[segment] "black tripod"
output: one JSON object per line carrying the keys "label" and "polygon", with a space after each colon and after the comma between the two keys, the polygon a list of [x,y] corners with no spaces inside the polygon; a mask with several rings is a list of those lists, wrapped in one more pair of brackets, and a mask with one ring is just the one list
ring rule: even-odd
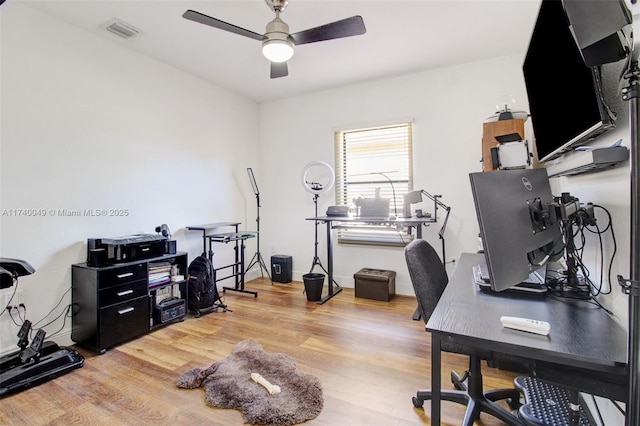
{"label": "black tripod", "polygon": [[261,272],[261,277],[264,278],[265,271],[267,275],[272,284],[273,284],[268,268],[267,268],[260,251],[260,196],[258,188],[251,168],[247,169],[252,186],[256,197],[257,211],[256,219],[257,227],[257,245],[256,250],[257,250],[252,259],[249,263],[245,271],[248,272],[251,268],[257,264],[260,266]]}
{"label": "black tripod", "polygon": [[[314,252],[314,256],[312,264],[309,273],[312,273],[316,265],[318,266],[329,276],[328,271],[324,268],[318,255],[318,244],[319,246],[318,237],[318,227],[319,221],[315,219],[315,231]],[[318,216],[318,208],[317,201],[319,197],[319,194],[314,194],[314,199],[313,199],[315,206],[315,218],[319,217]],[[337,287],[340,287],[334,279],[333,282]]]}

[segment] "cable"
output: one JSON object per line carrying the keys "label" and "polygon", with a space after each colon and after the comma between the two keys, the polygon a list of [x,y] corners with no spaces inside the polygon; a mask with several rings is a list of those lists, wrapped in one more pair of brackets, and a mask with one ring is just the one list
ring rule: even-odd
{"label": "cable", "polygon": [[14,324],[19,327],[21,327],[21,324],[17,323],[14,318],[12,312],[14,309],[12,307],[8,307],[9,316]]}
{"label": "cable", "polygon": [[613,312],[613,311],[610,310],[604,307],[598,300],[593,297],[592,297],[590,302],[596,305],[602,309],[611,316],[615,316]]}
{"label": "cable", "polygon": [[[606,213],[608,222],[602,230],[595,218],[586,208],[580,208],[569,220],[560,222],[561,231],[563,236],[570,235],[573,240],[573,250],[565,254],[572,257],[575,264],[575,271],[579,284],[569,285],[567,281],[567,274],[556,271],[557,277],[547,277],[549,295],[560,300],[581,300],[597,306],[613,316],[613,312],[604,307],[595,297],[601,295],[610,294],[612,290],[611,279],[611,270],[617,249],[617,244],[614,233],[611,214],[607,209],[599,205],[591,205],[595,208],[601,209]],[[591,279],[589,270],[583,261],[583,256],[587,242],[585,230],[596,235],[598,239],[600,258],[600,271],[599,282],[597,286]],[[603,234],[609,231],[611,232],[613,243],[613,252],[609,261],[608,282],[609,286],[607,291],[603,291],[604,277],[604,253]],[[567,241],[563,239],[566,250]]]}
{"label": "cable", "polygon": [[[33,337],[33,333],[35,328],[43,329],[63,317],[64,319],[62,326],[57,330],[49,334],[49,338],[55,336],[63,330],[66,325],[66,318],[71,318],[71,304],[67,305],[62,312],[50,321],[39,327],[36,326],[44,321],[60,306],[65,296],[71,291],[71,287],[65,291],[56,304],[42,319],[32,324],[32,328],[30,330],[31,338]],[[0,317],[5,311],[9,313],[11,320],[16,326],[21,327],[27,319],[27,307],[22,303],[16,307],[12,307],[11,302],[14,298],[18,289],[18,284],[16,283],[14,290],[8,303],[0,313]],[[17,322],[13,314],[14,310],[17,314],[20,322]],[[21,314],[20,309],[22,309],[24,316]]]}
{"label": "cable", "polygon": [[[52,324],[65,314],[65,320],[69,313],[72,305],[67,305],[63,311],[57,316],[47,323],[43,325],[38,327],[38,325],[42,323],[48,317],[59,307],[62,302],[64,298],[71,290],[69,287],[63,294],[59,300],[56,304],[43,318],[38,321],[33,323],[30,332],[30,336],[32,339],[35,328],[42,329]],[[22,323],[27,319],[27,307],[23,304],[21,304],[15,309]],[[59,333],[63,330],[66,324],[66,319],[63,323],[62,327],[51,334],[49,334],[49,337],[54,336]],[[11,312],[10,314],[11,318],[15,325],[20,327],[23,324],[17,324]],[[19,309],[22,308],[24,312],[24,319],[21,317]]]}
{"label": "cable", "polygon": [[[54,310],[58,308],[62,302],[66,294],[67,295],[71,290],[71,288],[68,288],[63,294],[59,300],[56,304],[43,318],[38,321],[33,323],[33,327],[35,328],[36,327],[41,323],[50,315],[54,312]],[[45,327],[51,323],[48,323],[43,326],[38,328],[42,328]],[[60,315],[57,316],[56,319],[60,317]]]}
{"label": "cable", "polygon": [[621,407],[620,406],[617,401],[613,400],[610,400],[615,407],[619,410],[622,415],[626,416],[626,410],[625,410]]}
{"label": "cable", "polygon": [[[607,209],[599,205],[595,205],[591,204],[592,207],[602,209],[607,215],[608,221],[605,228],[601,229],[593,214],[586,208],[582,207],[567,221],[561,221],[560,224],[562,235],[572,239],[571,250],[566,249],[569,241],[563,239],[566,252],[565,255],[573,260],[572,264],[575,269],[566,272],[570,276],[581,274],[578,278],[585,284],[573,285],[575,291],[579,292],[582,291],[587,292],[589,298],[603,294],[610,294],[612,290],[611,274],[611,270],[617,249],[617,245],[613,228],[611,214]],[[583,258],[587,240],[585,230],[598,236],[598,240],[600,257],[599,262],[599,279],[597,284],[592,281],[590,277],[590,271],[584,263]],[[609,261],[608,282],[608,289],[603,291],[604,279],[604,253],[603,234],[608,231],[611,231],[613,243],[613,253]],[[553,284],[560,284],[562,290],[564,290],[564,284],[567,284],[566,280],[554,280]],[[583,297],[587,298],[586,293]]]}
{"label": "cable", "polygon": [[65,328],[66,322],[66,318],[70,318],[72,317],[71,313],[71,309],[72,305],[70,303],[63,312],[59,315],[41,328],[43,328],[53,323],[61,317],[64,319],[61,327],[57,330],[52,333],[49,334],[49,337],[53,337],[60,333]]}
{"label": "cable", "polygon": [[607,209],[602,206],[594,204],[593,207],[601,209],[605,212],[608,218],[608,223],[604,230],[600,230],[599,227],[596,227],[597,232],[595,232],[587,226],[585,228],[588,232],[596,233],[600,236],[606,232],[610,229],[611,233],[612,240],[613,246],[613,251],[609,263],[608,277],[609,289],[607,292],[602,292],[602,294],[610,294],[613,288],[611,278],[611,270],[613,266],[613,262],[616,254],[617,254],[617,243],[612,223],[612,218],[611,214]]}
{"label": "cable", "polygon": [[[26,307],[23,305],[25,304],[20,304],[15,310],[17,313],[20,320],[21,324],[26,320]],[[20,308],[21,306],[24,310],[25,317],[23,319],[22,316],[20,314]]]}
{"label": "cable", "polygon": [[6,312],[10,312],[10,310],[8,309],[11,305],[11,303],[15,296],[17,292],[18,286],[18,281],[16,280],[14,280],[15,283],[13,292],[8,302],[4,307],[0,313],[0,318]]}
{"label": "cable", "polygon": [[594,405],[597,412],[598,417],[600,421],[600,424],[604,425],[605,424],[600,410],[597,402],[594,395],[591,395],[592,401]]}

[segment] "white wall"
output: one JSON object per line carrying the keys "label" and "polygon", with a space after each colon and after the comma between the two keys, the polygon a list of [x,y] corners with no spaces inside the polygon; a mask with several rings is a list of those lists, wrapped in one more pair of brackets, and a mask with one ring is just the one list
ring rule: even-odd
{"label": "white wall", "polygon": [[[304,220],[314,214],[313,196],[302,187],[301,172],[307,163],[318,159],[334,165],[333,129],[345,125],[361,125],[408,117],[415,118],[414,139],[415,188],[422,188],[433,194],[442,194],[442,202],[453,208],[445,236],[447,261],[458,258],[461,253],[477,251],[478,226],[467,174],[481,170],[482,121],[494,112],[497,99],[504,94],[512,94],[521,108],[528,109],[521,68],[522,57],[515,55],[458,66],[428,71],[262,104],[260,108],[260,156],[263,160],[260,174],[264,212],[261,217],[263,233],[262,250],[265,254],[288,254],[293,256],[294,279],[299,280],[311,267],[314,254],[314,222]],[[617,244],[617,252],[611,271],[611,294],[598,297],[601,303],[613,311],[623,328],[627,329],[627,296],[622,294],[615,280],[617,273],[629,277],[629,168],[624,166],[598,173],[552,179],[553,193],[569,192],[585,203],[592,202],[607,208],[611,212]],[[397,271],[396,292],[413,295],[402,248],[339,245],[334,242],[334,277],[341,286],[354,287],[353,274],[365,266]],[[615,102],[618,88],[616,79],[605,88],[619,117],[617,130],[601,138],[595,145],[610,145],[621,137],[629,147],[628,105]],[[584,259],[596,283],[600,278],[600,254],[597,238],[592,234],[588,236]],[[608,288],[609,261],[614,250],[612,235],[603,235],[604,257],[604,291]],[[607,424],[623,424],[619,412],[607,401],[599,400],[599,407]],[[437,234],[444,216],[440,216],[439,224],[426,229],[424,237],[441,250]],[[319,196],[318,211],[322,216],[329,205],[335,204],[334,191]],[[319,254],[323,265],[327,266],[325,228],[322,224],[319,228]],[[558,124],[571,107],[570,98],[559,96]],[[596,209],[598,222],[603,230],[609,222],[602,209]],[[531,140],[533,134],[530,121],[525,124],[526,137]],[[620,73],[614,69],[607,71],[617,77]],[[455,266],[448,263],[449,272]]]}
{"label": "white wall", "polygon": [[[477,248],[477,225],[467,174],[480,169],[482,121],[494,112],[497,98],[510,92],[526,109],[526,97],[521,71],[522,57],[515,55],[380,80],[272,102],[261,105],[81,31],[15,2],[6,2],[0,15],[1,54],[0,189],[0,256],[28,259],[38,272],[20,280],[30,320],[39,321],[62,299],[57,315],[70,301],[71,264],[86,260],[86,238],[152,232],[155,226],[166,222],[174,232],[180,251],[188,251],[190,259],[201,253],[200,235],[184,230],[187,225],[230,220],[241,221],[245,229],[255,229],[255,199],[248,182],[245,167],[253,167],[261,192],[261,250],[268,263],[270,254],[292,254],[295,280],[310,269],[314,252],[314,222],[304,220],[314,214],[312,196],[301,187],[301,172],[305,165],[314,159],[334,163],[333,130],[340,126],[370,124],[408,117],[415,118],[414,145],[415,186],[439,195],[452,210],[446,233],[447,262]],[[626,166],[606,172],[553,180],[554,192],[568,191],[581,199],[605,206],[613,214],[618,250],[611,275],[629,273],[629,175]],[[342,286],[353,287],[353,274],[365,266],[396,270],[398,293],[413,294],[401,249],[335,245],[335,278]],[[58,209],[129,209],[126,217],[59,217]],[[611,295],[600,297],[603,304],[612,309],[626,328],[627,301],[614,282]],[[0,317],[0,353],[14,349],[16,328],[6,313]],[[628,123],[623,106],[618,130],[598,143],[609,144],[621,137],[628,146]],[[69,342],[70,320],[47,327],[49,334],[62,327],[61,342]],[[425,238],[441,249],[437,236],[443,216],[438,224],[425,229]],[[589,249],[585,258],[594,275],[599,274],[597,250]],[[11,216],[14,209],[45,209],[47,216]],[[335,202],[332,190],[319,198],[319,214]],[[324,229],[319,228],[319,255],[327,266]],[[231,258],[231,250],[218,249],[215,257],[220,264]],[[606,263],[613,250],[610,235],[604,240]],[[252,253],[256,242],[249,240],[248,255]],[[8,292],[13,288],[0,291],[0,303]],[[590,248],[597,243],[589,236]]]}
{"label": "white wall", "polygon": [[[313,196],[304,190],[301,181],[301,171],[309,161],[320,160],[334,164],[333,130],[338,126],[368,124],[408,117],[414,117],[414,188],[442,195],[441,201],[452,208],[445,235],[447,262],[456,259],[461,252],[476,251],[478,247],[478,230],[469,182],[468,173],[482,170],[481,157],[482,122],[496,111],[495,103],[503,94],[511,94],[525,106],[526,93],[521,75],[521,56],[509,56],[459,66],[427,71],[261,104],[260,109],[260,153],[265,162],[261,170],[264,183],[263,203],[266,207],[264,217],[264,252],[293,255],[294,278],[298,279],[311,268],[314,252],[314,224],[304,219],[314,215]],[[354,287],[353,274],[364,267],[396,270],[396,292],[413,295],[402,248],[343,245],[334,244],[334,274],[337,282],[344,287]],[[424,229],[424,235],[440,252],[441,246],[437,233],[440,229],[445,212],[439,209],[439,223]],[[334,190],[320,196],[317,212],[322,216],[329,205],[335,204]],[[321,224],[319,236],[319,256],[326,267],[325,227]],[[422,209],[433,212],[433,204],[425,199]]]}
{"label": "white wall", "polygon": [[[190,260],[202,252],[201,234],[184,230],[185,226],[224,221],[254,221],[253,194],[246,176],[246,168],[257,163],[258,107],[254,102],[42,14],[16,2],[6,2],[1,11],[1,149],[0,256],[25,259],[36,269],[36,273],[20,279],[18,289],[23,290],[30,321],[40,321],[51,309],[57,316],[70,302],[71,264],[86,261],[86,239],[154,232],[156,225],[167,223],[178,241],[178,251],[188,251]],[[62,217],[58,209],[127,209],[125,217]],[[6,313],[0,317],[0,353],[15,349],[17,328]],[[69,343],[71,321],[60,320],[45,329],[50,334],[62,328],[62,336],[56,340]],[[231,263],[232,247],[220,247],[216,253],[217,261]],[[16,216],[15,209],[44,209],[46,216]],[[16,286],[0,291],[0,303],[4,303],[4,295],[14,290]]]}
{"label": "white wall", "polygon": [[[445,235],[447,263],[454,260],[463,252],[477,251],[478,245],[478,228],[467,173],[481,170],[482,122],[495,112],[495,103],[503,94],[511,94],[522,109],[528,109],[521,68],[522,56],[512,55],[493,59],[371,82],[260,104],[260,157],[264,159],[259,176],[262,186],[262,251],[266,254],[288,254],[293,256],[294,278],[299,280],[311,267],[314,254],[314,224],[304,219],[314,215],[313,195],[303,189],[301,178],[302,169],[311,161],[320,160],[334,165],[333,129],[347,125],[357,126],[409,117],[414,117],[414,186],[442,196],[442,202],[453,207]],[[601,303],[614,311],[625,328],[627,319],[627,297],[621,294],[615,280],[617,274],[629,274],[629,169],[625,164],[617,168],[598,173],[552,179],[554,194],[569,192],[583,201],[601,205],[612,213],[617,246],[612,270],[612,293],[601,298]],[[344,287],[354,287],[353,274],[365,266],[397,271],[396,292],[403,294],[413,294],[401,248],[340,245],[334,242],[334,274],[337,282]],[[618,79],[621,64],[605,66],[605,93],[618,117],[617,129],[596,140],[595,146],[608,146],[622,137],[624,145],[629,145],[628,105],[620,101]],[[595,280],[600,275],[599,244],[594,235],[589,235],[585,259]],[[608,264],[613,252],[613,238],[608,233],[604,237],[604,290],[608,287]],[[424,236],[441,251],[438,233],[445,213],[440,209],[438,224],[425,229]],[[319,196],[318,211],[322,216],[329,205],[336,204],[333,190]],[[323,265],[327,266],[324,224],[319,226],[319,254]],[[570,104],[568,97],[558,107],[559,125]],[[608,220],[602,209],[596,209],[599,223],[605,229]],[[530,119],[525,126],[526,138],[533,139]],[[433,205],[425,200],[424,207],[432,212]],[[455,266],[448,263],[449,272]]]}
{"label": "white wall", "polygon": [[[599,283],[603,272],[603,293],[610,293],[599,298],[600,302],[615,313],[615,317],[626,329],[628,325],[628,297],[622,293],[616,279],[617,274],[630,277],[630,174],[629,163],[627,162],[614,169],[592,174],[585,174],[569,177],[551,178],[553,193],[559,195],[563,192],[568,192],[579,199],[583,203],[589,202],[606,208],[612,217],[614,235],[609,232],[603,234],[603,253],[601,252],[598,236],[594,233],[586,232],[585,252],[583,257],[589,268],[592,281]],[[625,146],[630,147],[629,112],[629,104],[621,99],[620,88],[624,86],[619,81],[624,61],[619,63],[603,65],[603,91],[608,104],[617,116],[616,128],[595,140],[590,146],[597,147],[610,146],[620,139]],[[599,227],[604,230],[609,222],[606,212],[601,208],[595,208],[596,216]],[[609,263],[616,247],[618,249],[609,272]],[[565,161],[581,153],[569,153],[564,156]],[[604,259],[604,271],[600,263],[600,258]]]}
{"label": "white wall", "polygon": [[[629,298],[621,292],[616,276],[630,277],[630,169],[628,162],[614,169],[593,174],[586,174],[570,177],[551,178],[553,193],[568,192],[584,203],[591,202],[607,209],[611,215],[614,234],[609,231],[602,236],[604,250],[600,250],[600,244],[597,234],[586,232],[585,252],[583,258],[591,273],[590,278],[596,283],[602,283],[602,295],[598,297],[599,302],[613,313],[613,317],[624,329],[628,329],[629,314],[628,309]],[[630,147],[629,104],[621,100],[619,90],[623,86],[619,85],[620,69],[623,63],[604,65],[604,91],[610,105],[618,117],[616,129],[597,139],[592,145],[599,147],[609,146],[621,138],[625,146]],[[624,425],[624,417],[608,400],[598,397],[598,406],[606,425]],[[609,219],[603,209],[595,208],[597,222],[600,229],[605,229],[609,223]],[[592,398],[588,395],[584,400],[593,408]],[[569,153],[565,157],[580,155],[579,153]],[[617,249],[610,268],[611,257]],[[591,408],[591,414],[598,412]],[[604,266],[599,262],[604,258]],[[596,340],[599,336],[590,336]]]}

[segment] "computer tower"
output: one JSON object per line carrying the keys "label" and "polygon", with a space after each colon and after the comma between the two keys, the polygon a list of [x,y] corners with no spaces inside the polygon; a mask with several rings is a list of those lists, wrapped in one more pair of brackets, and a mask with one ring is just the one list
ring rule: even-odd
{"label": "computer tower", "polygon": [[283,283],[288,283],[292,281],[292,257],[285,255],[272,255],[271,258],[271,269],[272,281]]}

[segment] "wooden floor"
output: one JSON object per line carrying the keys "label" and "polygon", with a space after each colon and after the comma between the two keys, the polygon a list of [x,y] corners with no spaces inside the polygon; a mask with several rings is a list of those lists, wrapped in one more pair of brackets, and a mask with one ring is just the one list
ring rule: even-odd
{"label": "wooden floor", "polygon": [[[189,316],[183,321],[165,327],[99,355],[77,348],[86,357],[84,367],[36,387],[3,398],[0,403],[0,425],[91,425],[163,425],[243,425],[242,417],[237,410],[213,409],[205,405],[202,389],[186,390],[175,388],[175,379],[188,369],[205,366],[228,355],[235,344],[244,339],[254,339],[270,352],[283,352],[293,357],[302,371],[318,376],[323,385],[324,409],[316,419],[305,423],[311,425],[429,425],[430,402],[426,402],[423,409],[414,409],[411,399],[419,388],[428,388],[430,381],[430,339],[422,321],[412,321],[412,315],[416,306],[415,297],[396,296],[389,303],[354,297],[353,289],[346,289],[323,305],[307,301],[301,282],[271,284],[267,278],[246,283],[246,289],[258,291],[258,296],[230,291],[220,294],[232,312],[214,312],[197,318]],[[484,367],[485,388],[512,387],[513,374]],[[450,389],[448,370],[463,371],[467,364],[467,357],[451,354],[443,354],[443,388]],[[443,403],[443,425],[460,425],[463,413],[462,407],[452,403]],[[498,425],[503,424],[484,414],[477,424]]]}

